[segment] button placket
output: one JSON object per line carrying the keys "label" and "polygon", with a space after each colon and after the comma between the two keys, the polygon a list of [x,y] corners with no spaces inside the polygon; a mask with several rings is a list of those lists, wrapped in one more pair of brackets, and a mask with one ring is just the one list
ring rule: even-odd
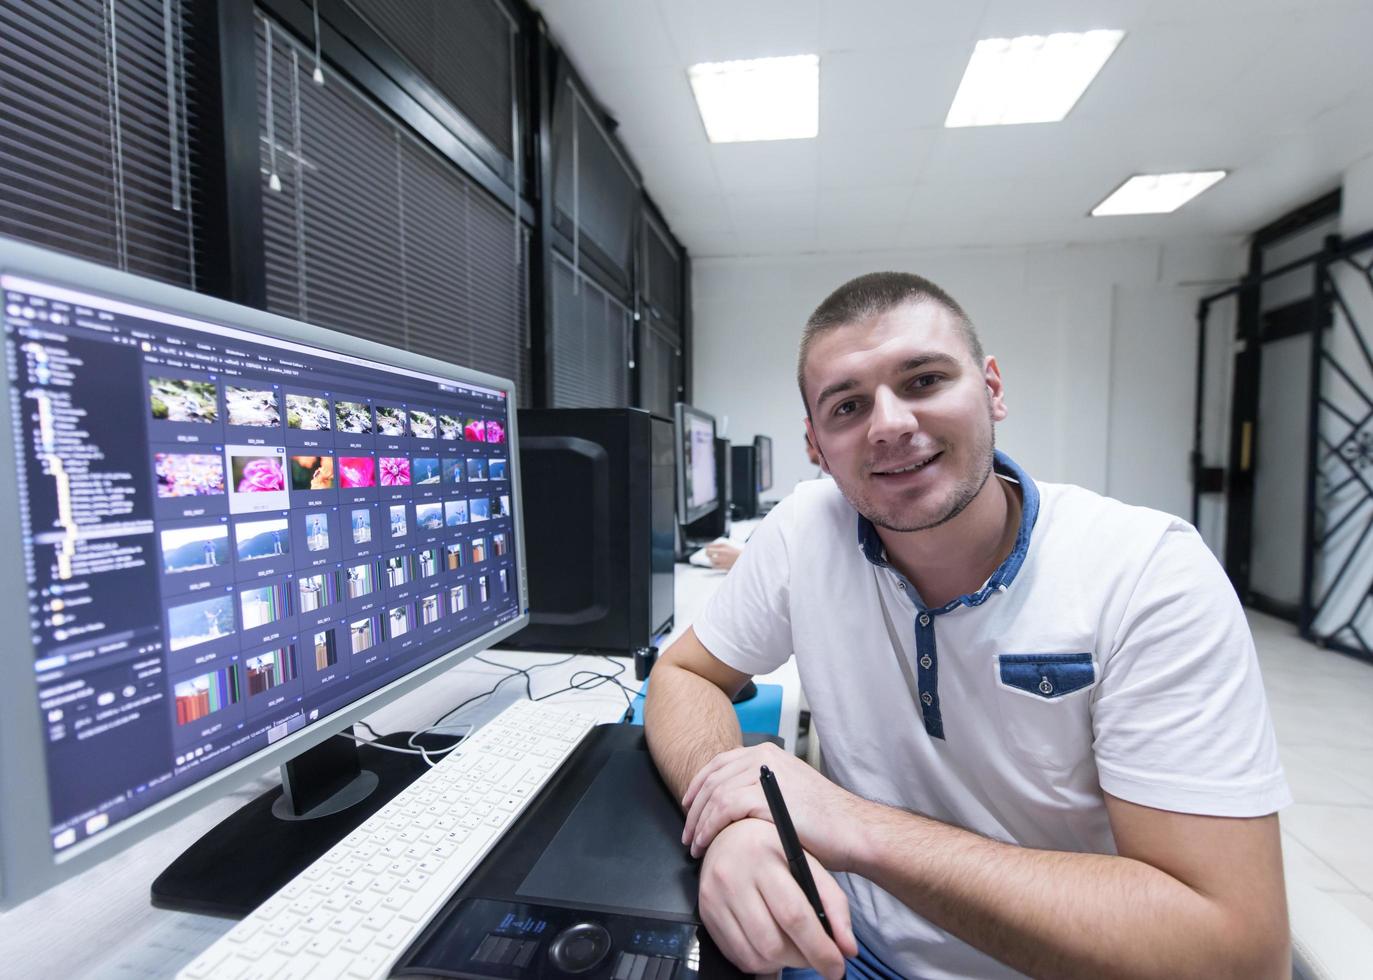
{"label": "button placket", "polygon": [[944,739],[944,733],[938,695],[937,648],[932,614],[922,611],[916,618],[915,627],[916,650],[919,654],[917,683],[925,729],[931,737]]}

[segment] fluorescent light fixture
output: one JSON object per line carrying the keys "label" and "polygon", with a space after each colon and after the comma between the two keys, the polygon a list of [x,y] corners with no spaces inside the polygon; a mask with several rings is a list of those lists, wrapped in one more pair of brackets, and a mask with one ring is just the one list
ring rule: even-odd
{"label": "fluorescent light fixture", "polygon": [[708,137],[713,143],[816,138],[818,134],[819,98],[819,56],[814,54],[698,64],[688,68],[689,78]]}
{"label": "fluorescent light fixture", "polygon": [[1119,30],[1095,30],[1086,32],[985,39],[978,41],[945,121],[946,128],[1062,121],[1117,47],[1125,33]]}
{"label": "fluorescent light fixture", "polygon": [[1225,177],[1227,170],[1200,172],[1182,172],[1133,176],[1118,188],[1090,212],[1092,216],[1171,213]]}

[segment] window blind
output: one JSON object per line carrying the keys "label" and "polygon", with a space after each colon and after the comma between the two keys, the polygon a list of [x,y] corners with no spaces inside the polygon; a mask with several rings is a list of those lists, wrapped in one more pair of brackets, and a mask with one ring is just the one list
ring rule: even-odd
{"label": "window blind", "polygon": [[196,121],[194,77],[187,60],[191,0],[66,0],[40,3],[0,0],[0,234],[183,286],[196,286],[194,227],[196,190],[188,140]]}
{"label": "window blind", "polygon": [[630,285],[635,222],[639,199],[638,183],[609,136],[592,115],[584,99],[565,76],[556,93],[553,123],[555,226],[580,249],[582,239],[590,239],[621,274],[627,290]]}
{"label": "window blind", "polygon": [[530,362],[527,277],[528,235],[511,213],[334,71],[323,86],[312,81],[313,55],[265,16],[258,17],[259,104],[268,307],[271,311],[516,380],[520,404],[529,404]]}
{"label": "window blind", "polygon": [[639,368],[640,372],[640,407],[668,418],[673,417],[674,404],[683,397],[679,387],[682,377],[682,355],[676,339],[661,326],[647,326],[641,333]]}
{"label": "window blind", "polygon": [[643,279],[645,296],[655,311],[671,325],[671,329],[679,335],[682,316],[682,297],[681,274],[679,257],[680,248],[674,239],[654,222],[645,217],[643,234],[645,242]]}
{"label": "window blind", "polygon": [[512,123],[514,51],[511,20],[495,0],[347,0],[352,6],[506,157],[512,159],[515,136]]}
{"label": "window blind", "polygon": [[627,307],[555,252],[553,256],[553,324],[552,407],[623,407],[629,404],[629,373],[632,315]]}

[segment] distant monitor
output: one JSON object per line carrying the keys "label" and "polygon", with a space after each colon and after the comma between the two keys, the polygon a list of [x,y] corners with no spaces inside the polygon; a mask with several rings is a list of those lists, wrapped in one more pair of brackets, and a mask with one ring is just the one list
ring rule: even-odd
{"label": "distant monitor", "polygon": [[716,509],[720,504],[717,482],[715,440],[715,418],[710,415],[684,403],[678,402],[675,413],[677,446],[678,520],[683,525],[690,524]]}
{"label": "distant monitor", "polygon": [[0,906],[11,907],[239,787],[276,763],[290,768],[289,787],[246,828],[232,817],[207,837],[223,877],[206,881],[205,911],[251,908],[255,886],[217,905],[216,888],[257,875],[269,895],[302,855],[298,846],[273,851],[272,828],[328,824],[336,836],[349,832],[347,816],[297,821],[343,802],[335,787],[364,798],[379,778],[358,766],[354,744],[333,735],[464,658],[521,629],[528,619],[513,382],[0,239],[0,281],[8,371],[0,383],[11,422],[0,434],[9,474],[0,480],[0,516],[8,546],[0,556],[0,606],[11,629],[0,665]]}
{"label": "distant monitor", "polygon": [[772,455],[772,442],[771,437],[757,434],[754,438],[754,445],[756,453],[757,479],[757,489],[760,493],[771,489],[773,484]]}
{"label": "distant monitor", "polygon": [[683,549],[686,553],[683,558],[689,557],[689,547],[702,546],[730,533],[731,522],[732,482],[731,446],[729,440],[716,436],[715,446],[717,488],[720,504],[716,509],[696,521],[682,527]]}

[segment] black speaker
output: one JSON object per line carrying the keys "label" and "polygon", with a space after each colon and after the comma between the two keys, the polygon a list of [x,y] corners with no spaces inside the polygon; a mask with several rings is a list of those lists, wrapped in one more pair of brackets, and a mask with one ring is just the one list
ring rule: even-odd
{"label": "black speaker", "polygon": [[637,409],[526,409],[518,413],[526,565],[529,585],[530,625],[506,641],[506,645],[540,649],[589,648],[625,655],[651,645],[672,627],[674,612],[675,487],[673,422]]}
{"label": "black speaker", "polygon": [[688,542],[709,542],[729,534],[732,478],[729,440],[717,437],[715,441],[715,460],[718,506],[715,511],[684,527],[683,532]]}
{"label": "black speaker", "polygon": [[757,456],[754,444],[731,446],[732,516],[737,520],[753,519],[759,516],[759,503],[757,461]]}

